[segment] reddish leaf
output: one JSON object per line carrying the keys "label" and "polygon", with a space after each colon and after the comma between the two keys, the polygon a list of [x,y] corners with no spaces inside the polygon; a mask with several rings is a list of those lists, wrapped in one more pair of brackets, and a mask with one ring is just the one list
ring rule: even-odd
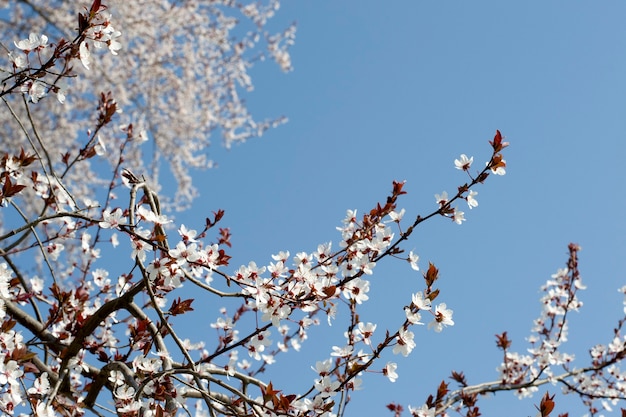
{"label": "reddish leaf", "polygon": [[500,335],[496,335],[496,343],[499,348],[503,350],[504,350],[508,349],[511,345],[512,341],[507,337],[507,332],[505,331]]}
{"label": "reddish leaf", "polygon": [[493,141],[489,141],[496,153],[501,151],[504,147],[508,146],[508,143],[503,144],[502,141],[502,136],[499,130],[496,130],[496,133]]}
{"label": "reddish leaf", "polygon": [[220,228],[219,230],[220,234],[219,241],[218,239],[218,244],[222,245],[226,245],[231,248],[231,245],[230,240],[231,236],[229,228]]}
{"label": "reddish leaf", "polygon": [[83,33],[88,27],[88,18],[82,13],[78,13],[78,25],[79,33]]}
{"label": "reddish leaf", "polygon": [[0,332],[5,333],[6,333],[12,329],[17,323],[15,320],[11,319],[6,319],[8,320],[4,321],[0,324]]}
{"label": "reddish leaf", "polygon": [[274,401],[279,401],[275,394],[278,394],[282,391],[278,390],[274,390],[271,380],[265,389],[262,385],[261,388],[260,386],[264,403],[270,401],[274,404]]}
{"label": "reddish leaf", "polygon": [[67,153],[61,155],[61,159],[64,165],[65,163],[66,167],[69,163],[70,154],[69,152],[65,152]]}
{"label": "reddish leaf", "polygon": [[429,267],[427,271],[424,275],[424,278],[428,287],[431,287],[434,282],[438,279],[438,269],[431,263],[429,263]]}
{"label": "reddish leaf", "polygon": [[435,300],[439,294],[441,290],[437,289],[433,291],[429,293],[428,293],[427,297],[431,302]]}
{"label": "reddish leaf", "polygon": [[178,299],[173,301],[171,306],[169,310],[168,310],[171,315],[175,316],[177,315],[186,313],[188,311],[194,311],[190,304],[194,301],[193,299],[189,299],[181,301],[180,296]]}
{"label": "reddish leaf", "polygon": [[328,287],[324,287],[323,290],[324,294],[328,297],[329,297],[333,296],[336,292],[336,286],[330,286]]}
{"label": "reddish leaf", "polygon": [[5,172],[3,176],[4,178],[4,182],[2,190],[2,197],[6,198],[14,195],[18,193],[26,187],[25,185],[16,184],[11,182],[11,178],[8,172]]}
{"label": "reddish leaf", "polygon": [[22,148],[19,156],[18,159],[20,163],[20,166],[24,167],[29,165],[33,163],[34,161],[38,159],[33,153],[33,155],[29,155],[25,153],[23,148]]}
{"label": "reddish leaf", "polygon": [[227,266],[231,257],[232,256],[227,255],[223,249],[220,249],[219,251],[218,264],[219,265]]}
{"label": "reddish leaf", "polygon": [[95,14],[96,13],[100,10],[101,4],[101,0],[94,0],[94,1],[92,4],[90,11],[91,14]]}
{"label": "reddish leaf", "polygon": [[405,185],[405,181],[397,182],[398,181],[393,181],[393,194],[397,196],[397,195],[401,195],[406,194],[406,192],[402,190],[403,186]]}
{"label": "reddish leaf", "polygon": [[290,410],[291,406],[291,404],[297,397],[296,395],[292,394],[286,396],[281,394],[279,398],[279,400],[277,404],[275,404],[275,409],[277,410],[284,411],[286,412]]}
{"label": "reddish leaf", "polygon": [[467,382],[464,374],[461,372],[452,371],[451,378],[452,379],[457,382],[462,386],[467,386]]}
{"label": "reddish leaf", "polygon": [[538,409],[542,417],[548,417],[554,408],[555,404],[553,400],[554,396],[554,395],[550,396],[548,391],[546,392],[540,403],[540,407]]}

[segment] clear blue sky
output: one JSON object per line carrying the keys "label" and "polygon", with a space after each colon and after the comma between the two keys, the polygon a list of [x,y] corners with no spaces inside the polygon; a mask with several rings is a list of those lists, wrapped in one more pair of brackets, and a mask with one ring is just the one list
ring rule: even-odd
{"label": "clear blue sky", "polygon": [[[430,260],[441,269],[441,299],[454,309],[456,325],[440,334],[417,328],[417,348],[409,358],[387,357],[399,363],[399,379],[394,385],[378,374],[364,377],[364,390],[355,395],[347,416],[390,416],[383,406],[391,401],[418,406],[452,370],[465,371],[470,384],[496,379],[501,357],[495,347],[494,335],[508,329],[515,350],[525,353],[525,338],[540,310],[538,289],[566,260],[568,242],[581,244],[581,270],[588,289],[579,295],[585,304],[580,314],[572,316],[567,352],[578,354],[577,364],[585,365],[589,346],[610,341],[613,327],[623,312],[618,288],[626,283],[626,201],[624,167],[626,120],[626,3],[619,1],[430,2],[320,1],[285,1],[272,25],[279,29],[296,19],[299,29],[292,55],[295,71],[283,76],[272,63],[263,63],[252,71],[256,89],[246,100],[257,118],[287,115],[291,121],[261,138],[227,151],[214,146],[210,152],[220,167],[197,175],[201,196],[190,213],[178,220],[200,218],[221,207],[226,213],[222,226],[230,226],[233,234],[233,268],[252,260],[265,265],[278,250],[313,251],[319,243],[340,239],[336,229],[348,208],[363,212],[386,196],[393,180],[407,180],[407,194],[400,202],[410,217],[434,210],[434,193],[453,190],[466,179],[452,162],[464,152],[481,164],[491,153],[487,142],[499,128],[512,145],[506,150],[507,176],[491,178],[478,191],[479,208],[465,211],[467,220],[461,227],[442,218],[427,222],[406,247],[419,253],[423,269]],[[362,312],[362,320],[390,324],[395,331],[410,293],[422,288],[422,283],[404,262],[389,262],[372,277],[370,302]],[[284,364],[309,385],[315,376],[308,366],[329,356],[331,344],[343,345],[342,328],[322,326],[314,331],[300,356],[280,358],[271,371],[276,382],[285,377]],[[511,393],[480,401],[483,415],[529,416],[540,397],[520,403]],[[586,412],[579,403],[558,401],[556,411],[576,416]],[[219,305],[209,307],[209,321],[214,321]],[[314,340],[323,335],[325,344]]]}

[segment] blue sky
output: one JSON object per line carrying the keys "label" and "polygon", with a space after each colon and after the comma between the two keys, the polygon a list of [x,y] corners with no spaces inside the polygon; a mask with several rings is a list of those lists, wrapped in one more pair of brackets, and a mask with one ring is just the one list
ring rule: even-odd
{"label": "blue sky", "polygon": [[[386,357],[399,363],[399,380],[393,385],[380,375],[367,375],[364,390],[356,394],[346,415],[387,415],[384,405],[391,401],[418,406],[452,370],[465,372],[471,384],[496,379],[501,359],[493,335],[508,329],[515,350],[524,353],[532,321],[540,311],[538,288],[566,262],[568,242],[581,244],[581,270],[588,289],[579,295],[585,304],[580,314],[572,316],[566,351],[577,355],[580,365],[586,365],[587,349],[596,343],[608,343],[623,307],[617,289],[626,283],[626,197],[623,174],[626,132],[626,3],[617,1],[591,2],[513,2],[321,1],[285,1],[273,24],[278,30],[296,19],[299,28],[292,56],[295,70],[285,76],[270,62],[256,66],[252,73],[256,90],[246,98],[251,110],[258,118],[286,115],[290,122],[255,140],[227,151],[214,146],[210,153],[220,167],[196,175],[201,194],[193,209],[178,220],[201,219],[219,207],[227,211],[222,226],[229,226],[233,234],[233,268],[252,260],[265,265],[278,250],[313,251],[319,243],[339,240],[336,230],[347,209],[368,210],[390,192],[392,180],[406,180],[408,193],[400,202],[409,218],[435,210],[434,193],[453,190],[466,179],[452,162],[462,153],[474,156],[476,164],[487,160],[491,152],[487,142],[499,128],[511,145],[505,152],[507,176],[492,178],[477,189],[479,208],[465,211],[467,220],[461,227],[440,217],[426,223],[405,247],[420,254],[422,269],[432,260],[441,270],[441,297],[455,312],[455,326],[440,334],[417,328],[417,348],[408,359]],[[377,270],[371,282],[371,302],[362,310],[362,319],[396,327],[409,294],[422,288],[422,280],[403,262],[389,262]],[[314,331],[300,356],[280,358],[269,374],[276,379],[294,376],[283,367],[310,383],[315,376],[308,365],[326,358],[332,344],[343,345],[340,329],[322,326]],[[503,393],[479,403],[484,415],[534,415],[533,400],[520,402],[511,394]],[[586,410],[577,402],[558,398],[556,411],[581,416]],[[208,309],[215,318],[219,305]]]}

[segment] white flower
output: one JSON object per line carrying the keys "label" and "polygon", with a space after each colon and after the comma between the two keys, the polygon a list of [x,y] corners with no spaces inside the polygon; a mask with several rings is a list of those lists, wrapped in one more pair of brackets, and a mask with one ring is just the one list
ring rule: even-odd
{"label": "white flower", "polygon": [[467,171],[470,167],[473,161],[473,157],[468,158],[465,154],[461,154],[460,159],[455,159],[454,163],[456,168],[462,170]]}
{"label": "white flower", "polygon": [[21,40],[18,42],[14,42],[15,46],[20,49],[26,51],[26,52],[31,51],[39,47],[45,47],[49,38],[45,35],[40,36],[35,33],[30,33],[29,38]]}
{"label": "white flower", "polygon": [[400,353],[405,357],[409,355],[416,345],[414,341],[414,333],[406,329],[401,328],[397,337],[397,343],[393,349],[393,353],[396,354]]}
{"label": "white flower", "polygon": [[460,225],[463,221],[467,220],[464,217],[464,212],[459,210],[455,208],[454,210],[453,219],[456,223]]}
{"label": "white flower", "polygon": [[330,376],[325,376],[320,379],[315,381],[315,387],[320,393],[319,395],[324,398],[336,395],[336,390],[339,388],[340,384],[337,380],[334,381],[330,379]]}
{"label": "white flower", "polygon": [[121,36],[121,32],[113,29],[111,26],[109,26],[110,30],[109,29],[110,35],[108,42],[107,40],[108,47],[112,55],[118,55],[117,51],[118,51],[122,48],[122,44],[118,40]]}
{"label": "white flower", "polygon": [[178,230],[178,231],[184,242],[196,242],[197,232],[196,230],[190,229],[188,229],[183,223]]}
{"label": "white flower", "polygon": [[471,209],[478,206],[478,202],[477,201],[474,197],[479,193],[470,189],[468,196],[466,198],[469,208]]}
{"label": "white flower", "polygon": [[388,362],[383,370],[383,374],[387,376],[391,382],[395,382],[398,377],[398,374],[396,373],[397,365],[396,363]]}
{"label": "white flower", "polygon": [[94,271],[92,271],[93,280],[96,285],[100,288],[110,285],[110,280],[108,277],[109,273],[105,269],[99,268]]}
{"label": "white flower", "polygon": [[100,135],[97,135],[97,140],[95,146],[95,150],[97,155],[99,156],[103,156],[106,152],[106,146],[104,142],[101,138]]}
{"label": "white flower", "polygon": [[405,213],[405,209],[404,208],[397,212],[395,210],[390,212],[389,215],[389,216],[393,222],[397,222],[399,223],[402,219]]}
{"label": "white flower", "polygon": [[124,374],[120,371],[115,370],[111,370],[108,379],[114,386],[120,386],[124,385],[125,381]]}
{"label": "white flower", "polygon": [[430,310],[431,308],[431,300],[423,296],[422,292],[418,292],[412,295],[412,301],[419,310]]}
{"label": "white flower", "polygon": [[408,260],[410,263],[412,269],[416,271],[419,271],[418,260],[419,262],[419,256],[412,251],[410,251],[409,255]]}
{"label": "white flower", "polygon": [[54,90],[56,93],[57,100],[58,100],[60,104],[64,104],[66,99],[67,85],[64,85],[66,84],[60,82],[56,85],[56,89]]}
{"label": "white flower", "polygon": [[0,296],[6,298],[10,298],[9,282],[12,278],[12,272],[8,268],[7,263],[2,263],[0,266]]}
{"label": "white flower", "polygon": [[359,278],[355,278],[346,284],[343,290],[343,295],[348,299],[352,299],[359,304],[370,299],[366,292],[369,292],[369,281]]}
{"label": "white flower", "polygon": [[407,320],[412,324],[418,324],[422,325],[425,324],[421,322],[421,314],[418,312],[413,312],[410,307],[405,307],[404,309]]}
{"label": "white flower", "polygon": [[64,249],[65,248],[63,244],[57,243],[50,243],[46,248],[47,253],[51,260],[57,260],[61,253]]}
{"label": "white flower", "polygon": [[16,68],[23,68],[27,67],[28,63],[28,62],[25,55],[21,54],[15,55],[13,53],[9,53],[9,58],[13,63]]}
{"label": "white flower", "polygon": [[329,374],[332,367],[333,361],[329,358],[322,362],[321,361],[317,361],[314,369],[312,366],[311,369],[312,369],[321,376],[324,376]]}
{"label": "white flower", "polygon": [[102,228],[112,228],[112,229],[116,228],[121,224],[122,224],[124,219],[122,210],[120,208],[116,208],[112,213],[109,208],[103,211],[103,221],[99,222],[99,226]]}
{"label": "white flower", "polygon": [[47,372],[43,372],[35,381],[33,387],[28,389],[28,393],[34,395],[47,395],[50,391],[50,384],[48,379]]}
{"label": "white flower", "polygon": [[28,88],[28,93],[30,98],[33,103],[36,103],[42,98],[46,95],[46,85],[39,81],[35,81],[29,84],[31,85]]}
{"label": "white flower", "polygon": [[343,357],[348,357],[352,354],[354,347],[349,345],[347,345],[343,347],[334,346],[332,347],[333,351],[330,356]]}
{"label": "white flower", "polygon": [[116,389],[114,393],[115,397],[121,400],[128,400],[133,399],[135,395],[135,391],[133,387],[126,385],[116,384],[118,385],[122,385],[117,388]]}
{"label": "white flower", "polygon": [[436,409],[434,408],[429,408],[424,404],[418,408],[414,408],[410,406],[408,407],[411,414],[412,415],[418,417],[435,417],[435,413]]}
{"label": "white flower", "polygon": [[256,360],[261,360],[261,352],[263,352],[267,346],[269,346],[273,343],[269,340],[270,332],[266,330],[266,331],[261,332],[251,338],[248,344],[248,354]]}
{"label": "white flower", "polygon": [[35,414],[33,414],[37,417],[55,417],[56,415],[55,411],[52,405],[47,405],[45,401],[39,401],[36,406],[35,409]]}
{"label": "white flower", "polygon": [[448,195],[446,191],[444,191],[440,194],[435,194],[435,198],[437,203],[441,206],[444,206],[447,202],[448,204]]}
{"label": "white flower", "polygon": [[90,57],[91,55],[89,51],[87,43],[85,41],[81,42],[81,43],[79,47],[79,53],[81,62],[86,69],[90,71]]}
{"label": "white flower", "polygon": [[435,316],[432,322],[428,326],[429,329],[433,327],[436,332],[441,332],[444,326],[454,326],[454,321],[452,320],[453,310],[447,308],[447,306],[444,302],[440,304],[435,307]]}
{"label": "white flower", "polygon": [[364,343],[365,343],[370,346],[371,346],[371,338],[377,326],[377,325],[369,322],[366,324],[362,323],[364,322],[359,322],[356,331],[361,337]]}
{"label": "white flower", "polygon": [[15,385],[19,385],[19,379],[23,374],[23,372],[18,364],[15,360],[10,360],[6,363],[0,362],[0,385],[8,385],[6,384]]}

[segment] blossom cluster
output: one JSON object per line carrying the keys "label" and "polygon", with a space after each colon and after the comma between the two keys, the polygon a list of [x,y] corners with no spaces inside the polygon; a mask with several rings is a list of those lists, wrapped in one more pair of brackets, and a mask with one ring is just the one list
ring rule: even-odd
{"label": "blossom cluster", "polygon": [[[106,203],[77,201],[60,176],[47,174],[35,163],[36,157],[23,152],[2,158],[3,198],[15,206],[30,189],[48,215],[6,234],[3,253],[9,256],[38,247],[52,283],[22,270],[15,264],[2,264],[0,285],[3,319],[20,325],[7,348],[5,400],[0,407],[6,414],[29,403],[38,414],[51,412],[47,407],[63,407],[69,415],[95,407],[104,388],[112,394],[118,414],[134,415],[148,409],[173,413],[201,392],[206,407],[224,413],[334,415],[337,395],[361,388],[366,372],[383,374],[392,382],[400,378],[394,361],[376,369],[376,360],[387,350],[407,357],[416,347],[413,325],[422,325],[424,313],[432,317],[427,327],[437,332],[454,325],[453,312],[445,303],[433,304],[440,292],[434,287],[439,272],[432,263],[423,273],[425,290],[414,293],[396,330],[381,334],[376,323],[361,321],[358,311],[371,299],[374,270],[382,260],[391,257],[403,259],[414,272],[419,270],[419,256],[411,250],[406,257],[401,246],[420,222],[437,214],[446,216],[449,205],[439,202],[429,216],[417,216],[411,225],[403,230],[406,211],[397,207],[398,198],[404,194],[405,182],[394,182],[390,196],[363,215],[350,209],[338,228],[339,244],[323,243],[311,252],[280,251],[263,267],[252,261],[228,273],[230,232],[215,226],[222,221],[224,211],[214,212],[199,231],[181,223],[176,229],[171,218],[163,213],[157,194],[145,181],[127,169],[118,170],[119,185],[109,187]],[[308,338],[309,327],[321,324],[323,316],[330,325],[345,311],[350,324],[345,332],[345,344],[330,346],[328,358],[318,363],[307,394],[281,394],[257,377],[281,352],[298,351]],[[174,317],[193,313],[193,299],[170,298],[186,286],[191,286],[209,296],[242,301],[230,315],[225,307],[212,326],[217,332],[214,349],[210,351],[204,342],[182,337],[173,326]],[[102,264],[103,250],[120,250],[123,239],[129,243],[128,269],[116,270],[124,264],[118,261],[115,268]],[[100,98],[98,126],[111,122],[117,103],[104,93]],[[49,359],[36,361],[22,339],[22,330],[44,345]],[[210,383],[218,383],[238,391],[251,384],[261,395],[243,394],[234,397],[212,390]],[[488,169],[489,165],[470,184],[464,184],[450,201],[466,198]],[[130,197],[127,207],[114,206],[114,189],[125,186]],[[91,144],[78,154],[95,156],[97,134],[93,131]],[[68,171],[89,161],[87,156],[68,161]],[[44,304],[49,310],[46,320],[38,312]],[[142,305],[137,296],[141,294],[149,300]],[[135,138],[129,125],[127,140]],[[37,400],[45,398],[44,409]]]}
{"label": "blossom cluster", "polygon": [[79,58],[85,69],[90,69],[89,65],[91,61],[90,45],[94,48],[101,49],[105,46],[115,56],[122,46],[120,42],[121,32],[115,29],[110,22],[110,14],[106,12],[106,8],[97,1],[87,13],[79,13],[79,34],[71,43],[62,38],[54,44],[50,43],[47,35],[31,32],[28,37],[14,42],[15,50],[8,52],[8,58],[12,66],[12,73],[15,84],[11,86],[5,85],[0,96],[16,91],[26,94],[33,103],[37,103],[51,91],[55,93],[58,101],[63,104],[66,99],[66,87],[62,79],[74,75],[71,68],[71,61]]}
{"label": "blossom cluster", "polygon": [[[478,395],[491,392],[514,390],[520,398],[530,397],[546,383],[562,385],[564,394],[577,394],[593,416],[603,411],[611,412],[618,403],[626,398],[626,374],[618,364],[626,353],[626,337],[622,330],[626,317],[620,320],[609,343],[592,346],[589,350],[589,364],[582,367],[574,366],[576,356],[563,351],[568,334],[568,314],[579,310],[582,306],[577,292],[585,289],[578,268],[578,253],[581,247],[570,243],[567,266],[556,271],[541,289],[544,294],[541,298],[542,308],[539,317],[535,320],[531,335],[527,339],[530,345],[525,355],[511,350],[512,343],[506,332],[496,336],[496,344],[503,354],[503,362],[497,367],[498,381],[469,385],[463,373],[453,372],[451,378],[462,387],[451,392],[446,383],[442,381],[436,396],[432,396],[419,408],[409,408],[412,416],[446,416],[448,410],[453,409],[466,416],[480,415],[477,404]],[[554,405],[553,397],[545,393],[538,416],[548,416]],[[626,287],[622,287],[619,292],[626,293]],[[397,405],[393,404],[391,408],[397,411]]]}
{"label": "blossom cluster", "polygon": [[[90,123],[93,95],[110,90],[117,99],[120,112],[116,124],[100,131],[100,143],[110,150],[119,148],[114,138],[119,132],[117,127],[133,125],[142,138],[126,145],[127,168],[140,173],[158,190],[163,169],[171,171],[178,185],[173,192],[162,195],[162,205],[174,209],[186,209],[198,194],[190,173],[197,169],[206,169],[216,165],[209,157],[210,144],[218,139],[227,147],[261,135],[285,122],[286,118],[280,115],[259,121],[249,111],[244,96],[255,88],[250,73],[252,67],[267,59],[276,62],[280,70],[287,72],[293,68],[290,52],[296,33],[296,24],[274,30],[269,28],[280,7],[279,0],[252,1],[164,2],[95,1],[87,8],[59,0],[34,0],[27,3],[18,2],[8,7],[6,19],[0,21],[1,33],[17,34],[6,42],[6,62],[0,62],[6,73],[14,75],[5,80],[0,96],[16,93],[24,93],[55,128],[46,133],[46,145],[55,171],[65,169],[61,155],[73,150],[75,144],[84,138],[85,127]],[[82,176],[68,174],[66,182],[73,182],[73,193],[77,199],[91,198],[101,182],[111,180],[102,171],[84,163]],[[0,122],[5,128],[5,149],[18,149],[26,146],[21,127],[9,112],[0,112]],[[104,159],[114,168],[118,158],[115,152],[103,152]],[[150,157],[143,153],[142,144],[148,140],[155,148]],[[26,121],[27,115],[18,107],[13,111]],[[50,95],[65,105],[59,106],[57,100],[43,100]],[[86,177],[92,178],[93,182],[80,181]],[[68,123],[67,115],[71,115],[73,123]]]}
{"label": "blossom cluster", "polygon": [[[437,300],[439,271],[432,262],[421,272],[418,253],[403,247],[420,223],[439,215],[461,225],[467,219],[456,203],[465,201],[470,210],[478,206],[476,187],[492,175],[506,174],[502,150],[508,146],[498,130],[491,143],[492,154],[485,166],[472,173],[473,157],[462,153],[453,165],[469,178],[452,193],[436,194],[432,213],[408,219],[405,209],[397,207],[406,183],[394,180],[391,193],[369,211],[348,210],[338,229],[338,243],[326,242],[307,252],[280,251],[263,265],[252,261],[233,269],[231,265],[229,229],[222,227],[224,212],[218,209],[201,224],[176,224],[170,211],[195,196],[188,170],[212,165],[204,152],[212,133],[219,131],[227,147],[260,134],[284,120],[256,121],[249,115],[239,91],[253,88],[248,72],[252,63],[271,57],[284,72],[293,69],[289,50],[296,33],[293,25],[276,34],[265,28],[279,8],[279,1],[237,3],[229,1],[156,3],[111,1],[109,7],[96,0],[76,16],[41,0],[27,2],[36,11],[44,2],[50,12],[45,25],[33,25],[33,15],[26,14],[27,35],[15,38],[6,58],[9,75],[0,94],[8,100],[20,95],[28,98],[0,113],[7,127],[6,152],[0,160],[0,204],[19,215],[2,223],[0,274],[0,411],[6,415],[78,416],[103,410],[122,416],[192,414],[190,404],[196,400],[195,415],[330,416],[343,415],[351,392],[363,388],[369,375],[381,375],[395,383],[401,376],[396,362],[379,360],[386,354],[408,356],[417,349],[416,332],[430,329],[437,333],[455,324],[451,307]],[[582,306],[575,293],[583,287],[577,272],[576,247],[571,247],[570,262],[544,287],[543,312],[535,324],[528,355],[513,353],[505,333],[497,339],[504,353],[498,386],[526,395],[535,391],[539,381],[569,381],[567,388],[589,398],[604,397],[604,407],[624,396],[626,378],[617,366],[625,351],[620,323],[611,342],[591,349],[591,366],[581,370],[569,367],[575,358],[560,350],[567,337],[566,314]],[[361,312],[376,295],[374,274],[381,263],[393,259],[408,263],[407,273],[422,273],[424,288],[407,295],[398,323],[384,330],[379,323],[362,320]],[[282,381],[263,381],[263,372],[285,352],[298,352],[309,337],[311,327],[324,324],[345,326],[342,343],[331,342],[312,367],[308,387],[298,391]],[[468,407],[468,415],[477,415],[475,391],[470,392],[461,374],[452,375],[464,388],[450,395],[444,383],[425,404],[408,410],[415,416],[446,415],[446,409]],[[209,326],[216,334],[213,340],[203,340],[199,332],[179,328],[178,319],[191,320],[199,298],[227,304]],[[166,159],[180,187],[175,205],[158,188],[160,159]],[[95,119],[84,109],[97,107],[95,122],[81,145],[71,139],[85,136],[79,120]],[[44,132],[31,117],[33,108],[50,113],[50,129]],[[113,173],[106,180],[94,172],[92,160],[107,160]],[[146,166],[141,145],[150,140],[154,145],[153,159]],[[49,41],[63,25],[77,30]],[[30,31],[30,27],[43,27],[48,35]],[[53,92],[58,101],[45,99]],[[111,130],[113,122],[124,128]],[[568,375],[556,374],[558,366]]]}

